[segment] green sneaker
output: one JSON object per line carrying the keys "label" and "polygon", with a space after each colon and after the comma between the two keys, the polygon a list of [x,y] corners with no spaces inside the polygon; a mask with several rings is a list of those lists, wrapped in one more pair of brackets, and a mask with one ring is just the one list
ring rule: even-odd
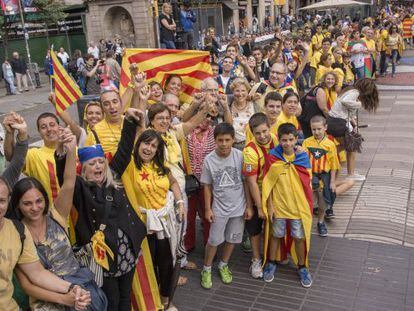
{"label": "green sneaker", "polygon": [[229,268],[228,265],[225,265],[223,268],[219,269],[219,274],[221,279],[224,284],[230,284],[232,281],[232,273]]}
{"label": "green sneaker", "polygon": [[205,289],[211,289],[212,287],[212,273],[210,269],[210,271],[202,270],[201,273],[201,286]]}

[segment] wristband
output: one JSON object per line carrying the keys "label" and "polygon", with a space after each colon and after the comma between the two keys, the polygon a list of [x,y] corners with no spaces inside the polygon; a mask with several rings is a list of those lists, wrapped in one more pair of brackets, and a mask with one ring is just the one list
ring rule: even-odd
{"label": "wristband", "polygon": [[128,87],[134,89],[135,88],[135,84],[131,82],[129,82],[127,86]]}
{"label": "wristband", "polygon": [[180,204],[180,203],[184,204],[184,200],[180,199],[181,200],[176,201],[176,205]]}

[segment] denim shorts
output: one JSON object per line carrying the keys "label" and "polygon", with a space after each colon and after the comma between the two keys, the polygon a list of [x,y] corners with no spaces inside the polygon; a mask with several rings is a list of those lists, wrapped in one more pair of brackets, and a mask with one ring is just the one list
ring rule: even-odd
{"label": "denim shorts", "polygon": [[286,226],[288,220],[290,224],[290,233],[291,237],[298,239],[302,239],[305,237],[302,222],[300,219],[277,219],[272,222],[272,232],[273,236],[277,238],[281,238],[285,237],[286,233]]}

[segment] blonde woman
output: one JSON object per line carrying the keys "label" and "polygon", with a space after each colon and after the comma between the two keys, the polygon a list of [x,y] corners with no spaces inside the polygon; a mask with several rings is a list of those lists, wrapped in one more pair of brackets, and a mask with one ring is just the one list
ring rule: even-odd
{"label": "blonde woman", "polygon": [[170,3],[163,3],[162,7],[162,11],[160,15],[159,14],[160,30],[160,40],[162,44],[164,44],[166,49],[176,49],[175,43],[174,40],[174,34],[176,29],[176,25],[174,20],[171,14],[172,14],[172,7]]}
{"label": "blonde woman", "polygon": [[240,150],[243,150],[246,140],[246,128],[248,124],[250,117],[255,113],[260,111],[260,107],[249,99],[248,95],[251,89],[249,84],[246,79],[240,78],[236,78],[233,82],[230,87],[232,91],[233,95],[233,100],[230,106],[230,108],[233,120],[233,126],[235,130],[235,142],[233,146],[234,147]]}

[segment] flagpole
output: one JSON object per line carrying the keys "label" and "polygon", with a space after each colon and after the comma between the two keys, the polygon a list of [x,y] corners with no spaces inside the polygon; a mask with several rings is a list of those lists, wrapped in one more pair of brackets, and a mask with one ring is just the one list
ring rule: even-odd
{"label": "flagpole", "polygon": [[23,29],[24,35],[25,46],[28,60],[29,64],[31,64],[31,58],[29,46],[28,42],[29,36],[28,32],[26,29],[24,17],[23,5],[22,0],[19,0],[19,7],[20,17]]}
{"label": "flagpole", "polygon": [[[50,61],[52,68],[52,74],[53,75],[49,75],[50,79],[49,81],[50,83],[50,92],[53,93],[53,86],[54,72],[52,56],[52,54],[51,54],[53,50],[54,46],[52,43],[50,50]],[[50,74],[50,72],[48,73]]]}

